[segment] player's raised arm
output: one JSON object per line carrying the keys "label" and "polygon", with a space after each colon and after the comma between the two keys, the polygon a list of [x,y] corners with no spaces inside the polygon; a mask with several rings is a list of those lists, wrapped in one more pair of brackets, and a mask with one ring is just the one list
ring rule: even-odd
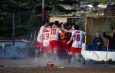
{"label": "player's raised arm", "polygon": [[72,35],[70,39],[67,43],[67,44],[71,44],[70,43],[73,39],[74,36]]}

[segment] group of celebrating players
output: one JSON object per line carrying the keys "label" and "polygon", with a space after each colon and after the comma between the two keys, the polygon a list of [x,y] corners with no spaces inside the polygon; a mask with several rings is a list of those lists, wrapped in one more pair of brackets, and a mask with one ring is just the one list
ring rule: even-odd
{"label": "group of celebrating players", "polygon": [[57,21],[48,23],[47,22],[42,26],[41,27],[38,33],[37,40],[37,45],[40,51],[42,51],[44,55],[48,56],[49,59],[51,53],[53,52],[54,58],[58,58],[57,57],[61,58],[68,59],[68,62],[71,63],[71,59],[73,58],[77,60],[75,61],[79,61],[83,63],[83,64],[85,63],[85,59],[82,57],[81,53],[82,47],[82,43],[83,37],[86,33],[83,31],[79,30],[79,26],[74,24],[70,24],[66,23],[67,24],[59,23],[59,21]]}

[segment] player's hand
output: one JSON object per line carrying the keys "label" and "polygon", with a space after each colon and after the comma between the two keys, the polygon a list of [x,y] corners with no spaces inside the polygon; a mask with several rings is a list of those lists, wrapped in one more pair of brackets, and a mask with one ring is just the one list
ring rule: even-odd
{"label": "player's hand", "polygon": [[68,40],[67,45],[70,44],[70,40],[69,42]]}

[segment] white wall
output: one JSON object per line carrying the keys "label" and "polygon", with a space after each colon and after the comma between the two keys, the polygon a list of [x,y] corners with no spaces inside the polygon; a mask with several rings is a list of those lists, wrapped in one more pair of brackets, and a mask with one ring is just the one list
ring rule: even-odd
{"label": "white wall", "polygon": [[82,51],[82,54],[85,59],[89,59],[99,61],[104,60],[105,62],[107,58],[107,60],[112,59],[112,61],[115,61],[115,52],[112,52],[108,51],[110,52],[104,51]]}

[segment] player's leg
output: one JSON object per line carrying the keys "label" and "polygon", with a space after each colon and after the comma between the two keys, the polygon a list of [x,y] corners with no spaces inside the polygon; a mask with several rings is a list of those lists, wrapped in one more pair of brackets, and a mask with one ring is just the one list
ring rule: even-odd
{"label": "player's leg", "polygon": [[66,59],[67,57],[67,48],[68,50],[67,40],[63,40],[61,44],[62,44],[62,58]]}
{"label": "player's leg", "polygon": [[53,40],[52,43],[53,54],[56,55],[57,55],[57,51],[58,47],[57,43],[59,43],[55,40]]}
{"label": "player's leg", "polygon": [[75,48],[73,47],[71,47],[68,53],[69,54],[68,59],[68,63],[71,63],[71,61],[73,57],[75,52]]}
{"label": "player's leg", "polygon": [[77,61],[83,64],[85,64],[85,60],[81,54],[81,48],[76,48],[76,54],[75,52],[76,59]]}
{"label": "player's leg", "polygon": [[41,53],[43,47],[43,43],[41,42],[36,42],[37,44],[38,49]]}
{"label": "player's leg", "polygon": [[58,54],[58,46],[56,44],[53,49],[54,57],[55,61],[58,57],[59,59]]}
{"label": "player's leg", "polygon": [[54,40],[53,43],[53,50],[54,56],[54,60],[59,60],[59,44],[58,46],[59,42],[56,40]]}
{"label": "player's leg", "polygon": [[50,47],[48,46],[44,46],[43,57],[48,63],[50,60],[50,53],[49,50],[50,52]]}
{"label": "player's leg", "polygon": [[48,59],[50,59],[51,48],[50,44],[48,47],[47,45],[46,51]]}
{"label": "player's leg", "polygon": [[37,45],[37,49],[35,49],[35,55],[37,58],[37,56],[42,54],[43,47],[43,43],[42,42],[38,42],[37,40],[36,45]]}
{"label": "player's leg", "polygon": [[69,65],[70,64],[72,59],[73,55],[72,53],[69,53],[68,60]]}
{"label": "player's leg", "polygon": [[55,58],[54,53],[55,53],[54,48],[54,44],[55,44],[54,40],[51,40],[50,43],[51,50],[50,51],[50,58],[52,59],[53,58],[54,59]]}

